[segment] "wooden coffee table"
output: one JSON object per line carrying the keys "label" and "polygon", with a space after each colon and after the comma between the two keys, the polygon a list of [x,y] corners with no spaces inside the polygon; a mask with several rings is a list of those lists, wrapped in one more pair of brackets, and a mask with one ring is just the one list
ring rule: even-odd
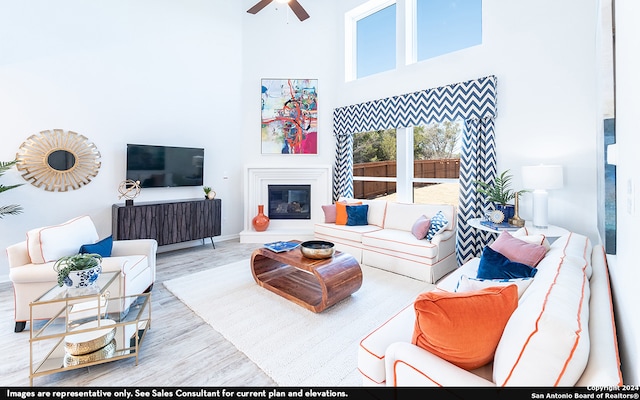
{"label": "wooden coffee table", "polygon": [[251,268],[254,279],[262,287],[314,312],[318,313],[333,305],[349,296],[360,288],[362,283],[362,271],[359,264],[354,257],[346,253],[335,251],[333,257],[319,260],[303,257],[299,247],[289,251],[277,253],[265,248],[256,249],[251,255]]}

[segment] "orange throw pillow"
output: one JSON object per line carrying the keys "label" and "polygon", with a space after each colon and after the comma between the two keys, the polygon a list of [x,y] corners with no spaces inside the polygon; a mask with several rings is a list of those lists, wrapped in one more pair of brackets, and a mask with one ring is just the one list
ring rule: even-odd
{"label": "orange throw pillow", "polygon": [[412,343],[466,370],[472,370],[487,364],[493,360],[494,354],[508,320],[518,304],[518,292],[516,284],[502,287],[492,287],[470,292],[429,292],[420,294],[414,303],[416,318]]}
{"label": "orange throw pillow", "polygon": [[348,216],[346,208],[347,205],[362,205],[362,202],[336,202],[336,219],[335,224],[338,225],[345,225],[347,224]]}

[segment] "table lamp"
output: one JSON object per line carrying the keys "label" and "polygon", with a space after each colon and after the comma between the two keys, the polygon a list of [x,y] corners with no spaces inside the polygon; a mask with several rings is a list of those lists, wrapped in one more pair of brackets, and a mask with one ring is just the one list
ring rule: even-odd
{"label": "table lamp", "polygon": [[563,188],[563,170],[561,165],[538,165],[536,166],[526,166],[522,167],[522,173],[523,185],[527,188],[531,188],[533,197],[533,223],[534,227],[544,229],[548,227],[548,194],[547,190]]}

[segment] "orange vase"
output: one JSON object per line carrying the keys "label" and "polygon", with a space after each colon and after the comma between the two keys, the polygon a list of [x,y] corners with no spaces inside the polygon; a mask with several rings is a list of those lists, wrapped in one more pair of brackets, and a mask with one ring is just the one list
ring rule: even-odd
{"label": "orange vase", "polygon": [[260,232],[264,231],[268,228],[270,220],[269,219],[264,213],[264,205],[258,205],[258,214],[253,218],[252,223],[253,226],[255,230]]}

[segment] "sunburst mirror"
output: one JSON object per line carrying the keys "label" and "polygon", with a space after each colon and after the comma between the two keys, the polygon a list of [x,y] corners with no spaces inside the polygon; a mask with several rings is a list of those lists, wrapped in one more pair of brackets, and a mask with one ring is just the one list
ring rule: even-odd
{"label": "sunburst mirror", "polygon": [[58,129],[42,131],[29,137],[21,146],[16,156],[17,161],[16,168],[22,172],[23,178],[37,187],[42,187],[48,191],[58,191],[63,192],[70,189],[75,190],[89,183],[97,174],[101,165],[100,159],[101,155],[94,144],[88,141],[86,137],[75,132]]}

